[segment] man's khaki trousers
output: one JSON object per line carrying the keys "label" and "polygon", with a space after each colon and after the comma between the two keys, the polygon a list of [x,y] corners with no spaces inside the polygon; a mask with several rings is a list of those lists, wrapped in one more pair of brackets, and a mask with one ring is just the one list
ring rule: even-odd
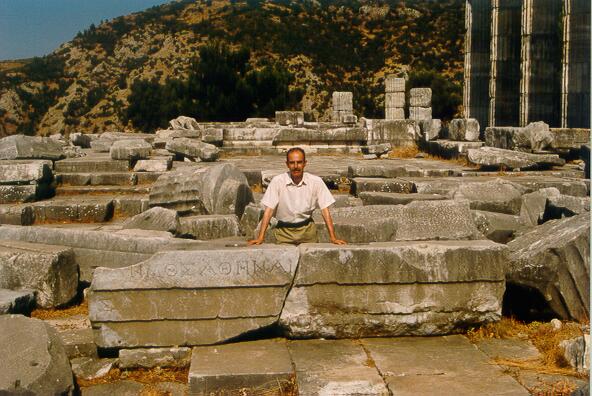
{"label": "man's khaki trousers", "polygon": [[273,230],[276,241],[279,244],[291,244],[312,243],[316,243],[318,240],[317,234],[317,230],[316,226],[314,222],[310,222],[310,223],[306,225],[301,227],[287,228],[288,227],[280,228],[274,228]]}

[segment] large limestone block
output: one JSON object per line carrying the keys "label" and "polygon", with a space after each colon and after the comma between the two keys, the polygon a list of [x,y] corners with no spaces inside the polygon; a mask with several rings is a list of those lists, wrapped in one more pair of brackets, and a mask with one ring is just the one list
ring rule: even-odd
{"label": "large limestone block", "polygon": [[472,209],[503,213],[516,215],[520,214],[521,206],[521,197],[525,189],[519,185],[499,179],[491,181],[460,184],[453,196],[454,200],[468,200]]}
{"label": "large limestone block", "polygon": [[166,143],[166,149],[174,153],[182,155],[192,159],[196,159],[198,158],[203,161],[209,162],[217,160],[219,156],[219,149],[211,144],[187,138],[177,138]]}
{"label": "large limestone block", "polygon": [[367,140],[367,133],[364,128],[354,127],[345,127],[341,128],[312,129],[304,128],[282,128],[279,132],[273,139],[273,145],[283,144],[298,143],[300,144],[309,142],[363,142]]}
{"label": "large limestone block", "polygon": [[404,108],[405,104],[405,93],[403,92],[397,92],[395,93],[386,93],[385,96],[385,109],[388,108]]}
{"label": "large limestone block", "polygon": [[352,179],[351,192],[352,194],[357,195],[362,192],[378,192],[401,193],[410,193],[414,192],[414,188],[413,183],[401,178],[383,178],[361,177],[357,177]]}
{"label": "large limestone block", "polygon": [[51,161],[47,160],[8,160],[4,161],[0,161],[0,184],[17,184],[35,182],[41,183],[50,181],[52,177],[52,171],[53,165]]}
{"label": "large limestone block", "polygon": [[479,139],[480,127],[479,123],[476,119],[470,118],[466,119],[465,118],[461,119],[454,119],[449,123],[448,130],[448,136],[451,140],[462,141],[478,141]]}
{"label": "large limestone block", "polygon": [[69,361],[62,343],[56,331],[49,325],[40,320],[28,318],[20,315],[1,315],[0,320],[0,354],[2,358],[2,369],[0,373],[0,393],[5,394],[60,395],[68,395],[74,392],[73,376]]}
{"label": "large limestone block", "polygon": [[397,193],[369,192],[362,192],[358,194],[364,205],[405,205],[411,202],[418,201],[441,200],[446,200],[444,196],[437,194]]}
{"label": "large limestone block", "polygon": [[553,196],[546,199],[543,218],[543,223],[551,219],[560,219],[565,217],[569,217],[590,211],[590,197],[576,197],[565,195],[559,195],[557,196]]}
{"label": "large limestone block", "polygon": [[476,210],[472,210],[473,220],[479,231],[489,239],[495,242],[505,244],[514,238],[515,234],[527,227],[518,216],[508,214]]}
{"label": "large limestone block", "polygon": [[552,220],[536,227],[531,231],[509,242],[510,258],[506,276],[508,282],[538,290],[546,300],[553,311],[560,317],[564,319],[589,320],[590,300],[589,280],[590,276],[590,213],[586,213],[560,220]]}
{"label": "large limestone block", "polygon": [[386,108],[385,109],[385,120],[405,120],[405,115],[404,108],[402,107],[388,107]]}
{"label": "large limestone block", "polygon": [[498,168],[502,167],[508,169],[527,169],[540,168],[565,165],[565,161],[555,154],[534,154],[509,150],[500,149],[491,147],[483,147],[479,149],[468,149],[468,159],[471,163],[485,167]]}
{"label": "large limestone block", "polygon": [[411,88],[410,91],[410,100],[409,107],[424,107],[426,108],[431,107],[432,92],[431,88]]}
{"label": "large limestone block", "polygon": [[154,207],[129,219],[124,222],[123,227],[125,229],[139,229],[152,230],[165,231],[173,233],[176,233],[179,226],[179,217],[177,211],[160,207]]}
{"label": "large limestone block", "polygon": [[333,111],[352,111],[353,107],[353,92],[332,92],[332,101]]}
{"label": "large limestone block", "polygon": [[403,119],[397,120],[375,120],[372,124],[372,128],[369,128],[369,139],[376,143],[390,143],[394,147],[403,147],[414,146],[416,139],[420,134],[420,129],[416,121]]}
{"label": "large limestone block", "polygon": [[31,290],[9,290],[0,288],[0,315],[9,314],[20,314],[29,315],[35,305],[35,291]]}
{"label": "large limestone block", "polygon": [[0,205],[0,224],[23,225],[32,225],[35,219],[34,216],[34,212],[32,207],[28,205],[15,204],[13,205]]}
{"label": "large limestone block", "polygon": [[185,116],[180,116],[170,121],[169,122],[170,129],[177,130],[182,129],[191,130],[195,130],[199,129],[199,124],[194,118]]}
{"label": "large limestone block", "polygon": [[426,241],[375,243],[364,246],[337,247],[326,244],[302,245],[298,271],[280,318],[280,325],[290,337],[323,337],[336,338],[374,336],[429,335],[445,334],[456,331],[468,324],[486,323],[500,319],[502,298],[504,291],[504,264],[507,258],[506,246],[489,241]]}
{"label": "large limestone block", "polygon": [[427,120],[420,120],[419,123],[421,136],[424,141],[429,141],[437,139],[440,135],[442,128],[442,123],[440,119],[429,119]]}
{"label": "large limestone block", "polygon": [[516,127],[487,127],[484,134],[486,146],[509,150],[525,150],[530,149],[530,141],[525,133],[524,128]]}
{"label": "large limestone block", "polygon": [[560,194],[559,189],[552,187],[541,189],[531,193],[525,194],[521,197],[520,217],[525,224],[531,226],[535,226],[543,222],[544,213],[548,198],[559,196]]}
{"label": "large limestone block", "polygon": [[287,126],[291,125],[296,126],[302,126],[304,123],[304,112],[300,111],[275,111],[275,119],[278,124],[283,126]]}
{"label": "large limestone block", "polygon": [[191,356],[191,349],[186,347],[175,347],[171,348],[159,348],[137,349],[123,349],[119,351],[119,368],[144,368],[167,367],[174,367],[181,368],[190,366]]}
{"label": "large limestone block", "polygon": [[53,194],[54,188],[52,185],[44,183],[39,184],[34,182],[33,184],[21,185],[0,185],[0,204],[22,202],[30,202],[49,197]]}
{"label": "large limestone block", "polygon": [[152,145],[141,139],[128,139],[124,140],[118,140],[113,143],[110,148],[110,157],[115,160],[132,160],[145,159],[149,156],[152,149]]}
{"label": "large limestone block", "polygon": [[264,245],[256,247],[226,247],[197,250],[160,252],[143,262],[132,266],[118,269],[97,268],[94,274],[89,301],[89,315],[95,334],[97,345],[101,347],[147,347],[201,345],[215,344],[272,324],[277,321],[298,264],[299,253],[297,248],[289,246]]}
{"label": "large limestone block", "polygon": [[394,92],[405,92],[405,79],[403,78],[399,78],[394,75],[387,75],[385,79],[385,92],[389,93]]}
{"label": "large limestone block", "polygon": [[22,135],[13,135],[0,139],[0,160],[31,159],[35,159],[58,160],[65,157],[62,145],[53,139],[41,137],[33,137]]}
{"label": "large limestone block", "polygon": [[226,163],[207,167],[191,166],[161,175],[153,185],[150,191],[150,206],[160,206],[181,211],[191,212],[197,214],[235,214],[240,217],[246,205],[254,200],[245,175],[234,165]]}
{"label": "large limestone block", "polygon": [[431,119],[432,117],[432,108],[430,107],[409,107],[409,117],[411,120],[415,120],[417,121]]}
{"label": "large limestone block", "polygon": [[578,128],[551,128],[550,131],[553,137],[551,145],[552,149],[566,149],[579,150],[583,144],[589,144],[590,140],[590,129]]}
{"label": "large limestone block", "polygon": [[549,125],[541,121],[529,123],[524,129],[528,137],[529,137],[531,149],[535,151],[541,151],[545,149],[551,145],[554,137],[549,128]]}
{"label": "large limestone block", "polygon": [[278,135],[281,128],[275,127],[258,128],[252,127],[245,128],[241,127],[231,127],[223,128],[223,141],[271,141]]}
{"label": "large limestone block", "polygon": [[241,235],[239,222],[236,215],[202,215],[198,216],[181,217],[179,220],[179,227],[177,231],[178,235],[186,237],[188,236],[195,239],[202,240],[207,240],[231,237]]}
{"label": "large limestone block", "polygon": [[78,280],[78,266],[74,260],[74,256],[71,249],[59,246],[26,243],[26,242],[2,240],[0,244],[0,288],[11,289],[20,289],[25,288],[37,290],[37,304],[42,307],[47,308],[59,306],[68,303],[77,294]]}

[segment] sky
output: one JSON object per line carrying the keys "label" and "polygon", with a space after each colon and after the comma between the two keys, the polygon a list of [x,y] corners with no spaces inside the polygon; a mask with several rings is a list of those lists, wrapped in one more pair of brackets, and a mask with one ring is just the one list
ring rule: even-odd
{"label": "sky", "polygon": [[63,43],[71,40],[79,32],[89,27],[91,23],[98,24],[102,20],[108,19],[138,11],[160,4],[167,3],[167,0],[0,0],[0,60],[19,59],[45,55],[53,51]]}

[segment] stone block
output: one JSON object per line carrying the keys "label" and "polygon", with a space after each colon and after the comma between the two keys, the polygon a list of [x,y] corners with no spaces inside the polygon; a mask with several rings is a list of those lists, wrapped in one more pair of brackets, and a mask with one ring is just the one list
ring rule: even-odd
{"label": "stone block", "polygon": [[134,172],[165,172],[170,170],[173,162],[169,159],[150,159],[148,160],[138,160],[133,168]]}
{"label": "stone block", "polygon": [[557,196],[551,196],[546,199],[543,217],[542,221],[545,222],[552,219],[560,219],[565,217],[569,217],[587,212],[590,210],[590,197],[576,197],[565,195],[559,195]]}
{"label": "stone block", "polygon": [[516,233],[525,229],[525,225],[521,220],[520,216],[502,213],[477,210],[472,210],[473,220],[478,230],[487,238],[498,243],[506,244],[515,237]]}
{"label": "stone block", "polygon": [[484,134],[486,146],[509,150],[519,149],[526,150],[530,149],[530,141],[526,135],[523,128],[515,127],[487,127]]}
{"label": "stone block", "polygon": [[562,149],[579,150],[583,144],[589,144],[590,140],[590,129],[578,128],[551,128],[550,131],[553,136],[553,139],[551,143],[551,148],[556,149]]}
{"label": "stone block", "polygon": [[150,230],[165,231],[173,233],[176,233],[179,227],[179,217],[177,211],[160,207],[154,207],[133,217],[125,221],[122,226],[123,229],[139,229]]}
{"label": "stone block", "polygon": [[590,213],[586,213],[560,220],[551,220],[516,238],[507,245],[510,251],[509,262],[506,272],[507,281],[513,284],[538,290],[559,318],[583,321],[589,320],[590,302],[590,290],[589,286],[590,270]]}
{"label": "stone block", "polygon": [[529,138],[530,142],[530,148],[535,152],[544,150],[552,144],[554,136],[549,129],[549,125],[541,121],[529,123],[524,129],[526,134]]}
{"label": "stone block", "polygon": [[0,288],[0,315],[11,314],[18,314],[29,315],[35,306],[35,301],[36,299],[34,290],[9,290]]}
{"label": "stone block", "polygon": [[427,151],[433,155],[448,159],[453,158],[466,157],[469,149],[478,149],[483,146],[484,143],[480,141],[471,142],[465,141],[455,141],[443,139],[444,140],[434,140],[426,142]]}
{"label": "stone block", "polygon": [[383,143],[381,144],[377,144],[365,146],[362,146],[361,150],[363,154],[374,154],[378,156],[379,157],[382,155],[386,154],[393,149],[390,143]]}
{"label": "stone block", "polygon": [[137,175],[133,173],[127,172],[122,172],[120,173],[97,173],[91,174],[90,181],[91,185],[109,185],[116,186],[114,185],[124,186],[137,185]]}
{"label": "stone block", "polygon": [[94,342],[93,333],[91,328],[83,328],[81,329],[69,329],[58,332],[63,344],[68,358],[71,359],[82,357],[97,357],[97,348]]}
{"label": "stone block", "polygon": [[385,108],[385,120],[403,120],[405,119],[405,115],[404,108],[400,107],[401,108]]}
{"label": "stone block", "polygon": [[282,128],[273,140],[273,145],[282,145],[311,144],[323,142],[365,142],[368,137],[365,129],[357,127],[344,127],[340,128],[316,129],[296,128]]}
{"label": "stone block", "polygon": [[584,173],[586,178],[590,180],[590,167],[591,155],[590,144],[584,144],[581,146],[580,153],[580,158],[584,161],[585,165]]}
{"label": "stone block", "polygon": [[191,130],[195,130],[199,129],[199,124],[194,118],[185,116],[180,116],[168,122],[171,129],[176,130],[182,129]]}
{"label": "stone block", "polygon": [[115,362],[115,359],[101,359],[94,357],[88,357],[78,357],[71,360],[72,371],[76,378],[83,380],[90,381],[101,378],[107,375],[114,366]]}
{"label": "stone block", "polygon": [[295,374],[289,352],[283,340],[261,340],[223,345],[200,347],[194,347],[189,376],[189,392],[193,395],[209,395],[213,389],[219,394],[289,394],[295,390],[293,385],[295,378]]}
{"label": "stone block", "polygon": [[277,321],[297,266],[299,254],[296,247],[264,245],[255,247],[205,247],[199,250],[159,252],[144,262],[129,267],[117,269],[97,268],[94,274],[89,301],[89,314],[98,347],[123,348],[204,345],[220,343],[250,331],[271,325]]}
{"label": "stone block", "polygon": [[491,147],[483,147],[479,149],[468,149],[468,160],[472,163],[483,167],[494,168],[517,169],[524,170],[528,169],[545,168],[564,165],[565,161],[555,154],[534,154],[509,150],[499,149]]}
{"label": "stone block", "polygon": [[[395,92],[393,93],[386,93],[385,96],[385,109],[388,108],[404,108],[405,106],[405,93],[403,92]],[[425,107],[429,107],[429,104],[428,106]]]}
{"label": "stone block", "polygon": [[333,111],[353,111],[353,92],[333,92],[332,97],[332,103]]}
{"label": "stone block", "polygon": [[0,204],[22,202],[32,202],[49,197],[54,194],[54,186],[44,183],[40,184],[34,183],[35,184],[21,185],[0,185]]}
{"label": "stone block", "polygon": [[12,135],[0,139],[0,160],[34,159],[58,160],[65,157],[62,145],[53,139],[42,137],[34,137],[22,135]]}
{"label": "stone block", "polygon": [[430,107],[409,107],[409,119],[418,121],[421,120],[431,119],[432,117],[432,108]]}
{"label": "stone block", "polygon": [[235,214],[240,217],[246,205],[253,201],[252,193],[245,176],[237,167],[231,164],[226,163],[207,167],[188,167],[164,174],[153,184],[150,190],[150,206],[160,206],[186,212],[191,212],[195,214]]}
{"label": "stone block", "polygon": [[129,349],[121,349],[119,352],[119,367],[124,369],[137,368],[149,368],[162,367],[184,368],[190,366],[192,352],[191,348],[183,347],[174,347],[170,348]]}
{"label": "stone block", "polygon": [[440,200],[448,199],[446,197],[438,194],[429,194],[407,193],[370,192],[362,192],[357,195],[362,201],[364,205],[405,205],[411,202],[417,201]]}
{"label": "stone block", "polygon": [[99,223],[109,221],[113,216],[113,201],[108,198],[87,198],[78,200],[64,199],[56,199],[48,201],[37,202],[32,205],[34,213],[35,222],[39,224],[48,223]]}
{"label": "stone block", "polygon": [[304,122],[304,113],[301,111],[275,111],[275,117],[276,123],[282,126],[303,126]]}
{"label": "stone block", "polygon": [[147,195],[124,195],[114,197],[113,202],[113,217],[117,218],[120,217],[129,217],[134,216],[143,212],[149,209],[149,200]]}
{"label": "stone block", "polygon": [[67,394],[73,394],[74,390],[73,378],[70,364],[62,343],[55,330],[41,320],[28,318],[20,315],[1,315],[0,320],[0,353],[3,363],[3,368],[0,374],[0,393],[9,394],[58,395]]}
{"label": "stone block", "polygon": [[535,226],[543,222],[543,219],[548,198],[560,196],[560,193],[558,189],[553,187],[541,189],[534,192],[525,194],[521,197],[521,201],[520,216],[523,223],[529,226]]}
{"label": "stone block", "polygon": [[339,121],[344,124],[356,124],[358,121],[358,119],[356,115],[350,114],[342,114],[344,115],[340,115]]}
{"label": "stone block", "polygon": [[224,238],[241,235],[239,222],[236,215],[202,215],[198,216],[180,217],[177,234],[185,237],[189,237],[200,240],[207,240]]}
{"label": "stone block", "polygon": [[413,183],[410,182],[403,179],[391,178],[371,178],[357,177],[352,179],[351,193],[357,196],[360,192],[380,192],[403,193],[409,193],[413,192]]}
{"label": "stone block", "polygon": [[90,145],[93,140],[98,138],[98,135],[94,134],[87,134],[78,132],[76,133],[71,133],[69,136],[70,143],[74,145],[83,148],[88,148],[92,147]]}
{"label": "stone block", "polygon": [[370,140],[374,143],[391,143],[392,147],[410,147],[415,146],[415,142],[420,133],[419,127],[415,121],[401,119],[403,120],[377,120],[373,122],[372,129],[368,131],[368,140]]}
{"label": "stone block", "polygon": [[27,184],[31,182],[43,183],[51,181],[52,177],[52,171],[53,165],[51,161],[47,160],[7,160],[3,161],[0,161],[0,184]]}
{"label": "stone block", "polygon": [[461,141],[478,141],[480,134],[480,128],[479,123],[476,119],[470,118],[464,118],[462,119],[454,119],[449,123],[448,130],[448,138],[452,140]]}
{"label": "stone block", "polygon": [[565,358],[569,365],[581,373],[587,373],[590,368],[590,338],[589,334],[585,334],[585,335],[570,339],[561,341],[559,345],[563,352]]}
{"label": "stone block", "polygon": [[61,246],[37,244],[18,241],[2,240],[0,244],[0,275],[0,288],[7,289],[31,289],[37,292],[36,299],[37,305],[44,308],[51,308],[63,305],[69,302],[76,296],[78,284],[78,267],[71,249]]}
{"label": "stone block", "polygon": [[437,139],[440,136],[442,128],[442,124],[440,119],[430,119],[426,120],[420,120],[419,122],[420,132],[422,137],[424,141],[429,141]]}
{"label": "stone block", "polygon": [[499,320],[505,283],[504,266],[507,259],[507,250],[505,246],[489,241],[425,241],[421,242],[396,242],[374,243],[364,246],[302,245],[298,272],[288,296],[280,318],[280,324],[289,337],[347,338],[351,337],[448,334],[469,323],[478,324]]}
{"label": "stone block", "polygon": [[129,161],[125,160],[113,160],[109,158],[102,158],[85,157],[81,158],[65,159],[55,163],[54,168],[56,173],[86,173],[109,172],[127,172],[129,169]]}
{"label": "stone block", "polygon": [[222,146],[223,142],[223,128],[205,128],[202,132],[201,136],[201,140],[205,143],[211,144],[217,146]]}
{"label": "stone block", "polygon": [[114,142],[109,149],[110,157],[115,160],[136,160],[148,158],[152,149],[152,145],[141,139],[129,139],[127,140],[118,140]]}
{"label": "stone block", "polygon": [[431,108],[432,91],[431,88],[410,88],[410,100],[409,107],[416,107]]}
{"label": "stone block", "polygon": [[471,209],[489,211],[516,215],[520,214],[521,206],[522,202],[521,197],[526,190],[519,185],[500,179],[490,181],[466,183],[460,184],[452,196],[454,200],[465,200],[469,201]]}
{"label": "stone block", "polygon": [[174,153],[179,154],[191,159],[199,159],[206,162],[216,161],[219,156],[219,149],[211,144],[187,138],[178,138],[166,143],[166,149]]}
{"label": "stone block", "polygon": [[33,224],[35,219],[34,214],[33,208],[27,205],[13,204],[7,204],[5,205],[0,205],[0,224],[23,225],[25,226]]}
{"label": "stone block", "polygon": [[278,134],[281,128],[276,126],[274,127],[259,128],[251,127],[247,128],[235,127],[231,127],[223,128],[223,139],[225,142],[234,141],[272,141]]}
{"label": "stone block", "polygon": [[387,93],[398,92],[405,92],[405,79],[403,78],[399,78],[394,75],[387,75],[385,79],[385,92]]}

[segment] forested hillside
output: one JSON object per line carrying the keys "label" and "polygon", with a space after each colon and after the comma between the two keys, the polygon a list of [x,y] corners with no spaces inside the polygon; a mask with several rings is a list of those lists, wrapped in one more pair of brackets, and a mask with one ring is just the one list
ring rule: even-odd
{"label": "forested hillside", "polygon": [[464,0],[304,1],[225,0],[221,1],[179,1],[91,26],[48,56],[23,62],[23,66],[0,68],[0,136],[14,133],[43,134],[116,130],[140,130],[149,132],[165,125],[167,120],[181,114],[192,115],[201,120],[242,120],[249,116],[272,116],[276,109],[303,109],[310,119],[328,119],[331,93],[336,90],[353,91],[355,112],[360,116],[383,118],[384,75],[392,73],[407,77],[411,86],[432,86],[434,90],[434,117],[449,118],[459,111],[461,100]]}

